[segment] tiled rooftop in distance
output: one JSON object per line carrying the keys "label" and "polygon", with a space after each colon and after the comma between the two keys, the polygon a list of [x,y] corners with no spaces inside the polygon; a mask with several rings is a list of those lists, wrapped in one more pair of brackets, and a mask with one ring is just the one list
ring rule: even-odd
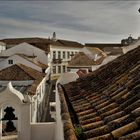
{"label": "tiled rooftop in distance", "polygon": [[48,46],[49,44],[57,46],[61,46],[72,47],[78,47],[82,48],[85,46],[80,43],[76,41],[75,41],[66,40],[58,39],[55,41],[51,39],[45,38],[33,37],[31,38],[14,38],[4,39],[0,40],[2,42],[6,43],[8,45],[15,45],[25,42],[35,46],[46,51],[47,52],[49,51]]}
{"label": "tiled rooftop in distance", "polygon": [[78,118],[79,123],[82,128],[85,139],[90,140],[140,140],[140,45],[139,47],[131,51],[126,54],[119,57],[113,61],[103,66],[97,70],[87,75],[80,78],[75,82],[72,82],[63,86],[63,91],[64,91],[67,104],[71,104],[72,110],[72,114]]}

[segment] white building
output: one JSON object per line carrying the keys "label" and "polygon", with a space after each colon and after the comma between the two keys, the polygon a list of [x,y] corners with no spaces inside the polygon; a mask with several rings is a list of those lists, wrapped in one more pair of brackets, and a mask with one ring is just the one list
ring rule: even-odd
{"label": "white building", "polygon": [[41,49],[38,47],[31,45],[27,43],[23,43],[19,44],[15,46],[5,50],[0,53],[0,56],[8,56],[8,57],[13,55],[16,54],[24,54],[28,56],[35,56],[37,60],[41,62],[41,63],[48,64],[48,53],[46,48],[41,48]]}
{"label": "white building", "polygon": [[[59,74],[66,73],[67,71],[68,62],[73,58],[75,54],[76,54],[81,51],[82,47],[83,47],[82,45],[77,43],[78,42],[74,43],[76,42],[73,43],[69,41],[60,40],[56,40],[59,42],[56,44],[50,44],[50,56],[52,73],[52,78],[59,78],[57,77],[61,75]],[[62,43],[59,43],[60,42]]]}
{"label": "white building", "polygon": [[[55,34],[54,32],[52,39],[42,38],[22,38],[4,39],[0,41],[3,42],[7,45],[6,46],[7,50],[2,52],[1,55],[2,56],[10,56],[15,54],[16,53],[24,53],[25,55],[36,56],[37,56],[38,61],[43,62],[41,63],[48,64],[51,68],[52,78],[54,79],[58,77],[61,73],[63,73],[67,72],[67,67],[68,63],[75,54],[81,50],[81,49],[85,46],[75,41],[71,41],[67,40],[57,39]],[[22,42],[27,42],[25,43]]]}
{"label": "white building", "polygon": [[[31,115],[32,107],[31,107],[34,103],[30,97],[31,96],[27,95],[25,96],[22,91],[17,90],[11,83],[8,83],[6,87],[5,88],[1,87],[0,88],[0,115],[1,119],[0,124],[0,139],[3,140],[46,140],[46,139],[53,140],[58,140],[56,139],[55,138],[55,122],[38,123],[34,122],[31,121]],[[12,114],[16,119],[10,121],[5,119],[6,114],[10,116],[9,114]],[[12,124],[12,126],[8,123],[11,122]],[[12,129],[14,128],[13,132],[9,130],[13,130]],[[9,109],[11,111],[5,111]],[[6,131],[7,129],[7,133]]]}
{"label": "white building", "polygon": [[49,66],[44,64],[40,62],[39,62],[35,56],[29,56],[22,54],[17,54],[10,56],[0,61],[0,70],[3,69],[4,69],[15,64],[21,63],[22,64],[32,68],[36,70],[41,72],[45,72],[45,71],[48,67]]}
{"label": "white building", "polygon": [[102,65],[102,63],[106,58],[107,57],[108,57],[103,51],[99,49],[94,47],[95,48],[89,47],[83,47],[85,48],[81,49],[81,52],[77,53],[68,64],[67,69],[68,67],[69,71],[74,72],[78,72],[80,70],[84,70],[88,73],[89,72],[94,71],[96,66]]}
{"label": "white building", "polygon": [[0,42],[0,52],[1,52],[6,49],[6,44],[4,42]]}
{"label": "white building", "polygon": [[22,64],[17,64],[13,65],[4,69],[0,70],[0,84],[2,88],[6,87],[9,82],[12,82],[13,87],[22,93],[23,95],[24,96],[29,95],[31,98],[32,103],[31,106],[31,122],[36,122],[41,120],[41,117],[43,113],[45,105],[45,97],[47,89],[49,89],[49,83],[48,85],[49,80],[50,70],[48,67],[46,74],[44,74],[38,71],[26,66]]}

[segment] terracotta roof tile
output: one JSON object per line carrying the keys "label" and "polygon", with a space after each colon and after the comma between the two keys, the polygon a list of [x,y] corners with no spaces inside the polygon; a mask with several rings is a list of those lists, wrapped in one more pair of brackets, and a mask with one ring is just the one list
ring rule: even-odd
{"label": "terracotta roof tile", "polygon": [[126,54],[119,57],[113,61],[108,63],[108,64],[103,66],[97,70],[80,78],[76,81],[70,83],[63,86],[65,94],[66,101],[71,105],[71,111],[73,108],[73,112],[71,112],[72,118],[74,115],[76,120],[78,117],[79,124],[83,129],[84,138],[91,140],[123,140],[129,139],[133,140],[136,139],[140,139],[140,134],[139,130],[140,122],[140,79],[140,45],[139,47],[131,51]]}
{"label": "terracotta roof tile", "polygon": [[91,47],[103,48],[108,47],[120,47],[124,46],[120,43],[87,43],[84,45]]}
{"label": "terracotta roof tile", "polygon": [[31,58],[31,57],[24,54],[16,54],[19,55],[21,57],[22,57],[27,60],[42,68],[43,69],[45,69],[49,66],[45,64],[43,64],[43,63],[36,60],[34,59],[36,58]]}
{"label": "terracotta roof tile", "polygon": [[21,64],[16,64],[14,65],[13,65],[7,68],[0,70],[0,80],[7,80],[5,81],[10,80],[10,81],[14,80],[17,81],[15,80],[19,81],[22,80],[20,81],[25,80],[34,80],[43,76],[43,74],[31,68]]}
{"label": "terracotta roof tile", "polygon": [[76,54],[71,60],[68,64],[68,67],[71,67],[78,66],[76,67],[81,66],[87,66],[100,65],[102,63],[106,56],[103,56],[95,61],[93,60],[95,59],[92,59],[87,55],[83,52],[80,52]]}
{"label": "terracotta roof tile", "polygon": [[122,49],[123,45],[119,43],[114,44],[116,43],[105,43],[99,44],[101,43],[94,43],[96,44],[92,43],[88,43],[86,44],[85,45],[85,46],[93,48],[98,48],[104,51],[105,52],[109,52],[107,51],[111,52],[107,55],[118,55],[119,53],[119,55],[123,54],[123,50]]}
{"label": "terracotta roof tile", "polygon": [[85,46],[80,43],[75,41],[66,40],[58,39],[55,41],[51,39],[43,38],[35,37],[31,37],[33,38],[14,38],[4,39],[0,40],[2,42],[6,43],[8,45],[15,45],[25,42],[35,46],[39,48],[45,50],[43,51],[49,52],[49,47],[50,43],[52,45],[60,46],[69,47],[78,47],[82,48]]}

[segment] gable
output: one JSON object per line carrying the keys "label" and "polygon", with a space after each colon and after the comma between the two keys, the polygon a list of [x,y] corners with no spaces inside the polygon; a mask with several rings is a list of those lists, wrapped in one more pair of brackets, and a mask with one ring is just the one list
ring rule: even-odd
{"label": "gable", "polygon": [[12,81],[10,80],[14,81],[18,81],[29,80],[34,80],[34,78],[33,78],[24,71],[20,69],[17,65],[11,65],[13,66],[4,69],[0,71],[0,80],[7,81]]}
{"label": "gable", "polygon": [[18,53],[24,52],[24,54],[29,55],[34,55],[35,52],[38,51],[44,52],[44,50],[42,50],[34,46],[27,43],[22,43],[20,44],[19,44],[2,52],[2,55],[5,56],[10,56],[15,54]]}
{"label": "gable", "polygon": [[14,65],[13,65],[4,69],[0,70],[0,80],[7,81],[12,81],[10,80],[15,81],[20,81],[29,80],[33,80],[43,77],[43,75],[40,71],[39,73],[38,71],[24,65],[20,64],[16,64]]}
{"label": "gable", "polygon": [[[108,139],[106,140],[115,139],[121,139],[123,140],[128,139],[132,139],[132,140],[140,138],[139,124],[140,124],[140,82],[140,52],[140,45],[139,47],[129,52],[125,55],[119,57],[113,61],[93,72],[85,76],[81,77],[76,81],[70,83],[63,86],[65,96],[67,103],[72,106],[68,106],[71,110],[71,114],[74,119],[73,123],[74,122],[78,121],[84,135],[84,139]],[[74,126],[78,124],[75,123]]]}

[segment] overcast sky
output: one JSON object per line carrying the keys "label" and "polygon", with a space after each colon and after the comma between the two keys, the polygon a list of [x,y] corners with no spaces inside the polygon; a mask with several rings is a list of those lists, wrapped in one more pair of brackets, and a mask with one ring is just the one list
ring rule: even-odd
{"label": "overcast sky", "polygon": [[140,13],[137,12],[140,7],[140,1],[85,1],[87,2],[79,1],[14,1],[0,1],[0,38],[19,37],[47,37],[52,36],[52,32],[56,32],[57,38],[75,40],[79,41],[83,43],[88,42],[120,42],[121,39],[129,36],[129,34],[136,38],[140,35]]}

